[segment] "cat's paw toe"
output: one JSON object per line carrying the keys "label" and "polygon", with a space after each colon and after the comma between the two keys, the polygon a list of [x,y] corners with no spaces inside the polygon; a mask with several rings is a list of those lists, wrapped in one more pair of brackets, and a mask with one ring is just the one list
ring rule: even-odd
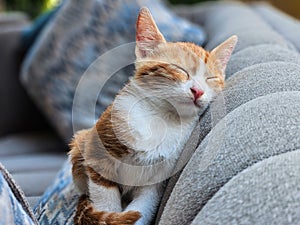
{"label": "cat's paw toe", "polygon": [[126,225],[131,225],[135,224],[135,222],[141,218],[141,213],[137,211],[129,211],[125,212],[117,213],[112,213],[111,217],[110,215],[111,223],[111,224]]}

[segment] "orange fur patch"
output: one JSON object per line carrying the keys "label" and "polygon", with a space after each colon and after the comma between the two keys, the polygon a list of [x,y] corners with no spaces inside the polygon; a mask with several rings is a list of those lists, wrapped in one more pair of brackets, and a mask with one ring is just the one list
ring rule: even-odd
{"label": "orange fur patch", "polygon": [[71,149],[68,154],[70,155],[70,157],[72,164],[72,171],[73,179],[76,184],[81,191],[86,193],[88,189],[87,184],[88,178],[86,174],[85,168],[83,164],[84,160],[80,150],[80,143],[84,142],[87,133],[86,129],[82,131],[78,132],[75,136],[73,140],[70,144]]}
{"label": "orange fur patch", "polygon": [[105,111],[97,122],[96,127],[99,137],[107,151],[114,157],[119,158],[121,158],[129,153],[127,146],[126,146],[120,142],[115,133],[113,127],[116,124],[120,124],[124,121],[112,121],[111,116],[113,106],[111,104]]}
{"label": "orange fur patch", "polygon": [[207,53],[208,55],[208,52],[204,49],[201,47],[193,43],[187,42],[177,42],[179,43],[175,43],[177,44],[186,51],[190,51],[196,54],[200,59],[204,60],[206,56]]}
{"label": "orange fur patch", "polygon": [[209,56],[210,56],[209,52],[205,51],[205,55],[204,62],[207,63],[208,61]]}
{"label": "orange fur patch", "polygon": [[173,64],[149,62],[148,63],[139,68],[136,72],[135,77],[138,81],[142,79],[146,76],[152,76],[163,77],[173,81],[184,82],[188,79],[189,75],[187,71],[179,66],[174,64]]}
{"label": "orange fur patch", "polygon": [[93,168],[89,167],[87,167],[87,172],[89,176],[90,179],[95,183],[99,185],[103,186],[107,188],[114,187],[118,186],[118,184],[105,178],[96,172]]}

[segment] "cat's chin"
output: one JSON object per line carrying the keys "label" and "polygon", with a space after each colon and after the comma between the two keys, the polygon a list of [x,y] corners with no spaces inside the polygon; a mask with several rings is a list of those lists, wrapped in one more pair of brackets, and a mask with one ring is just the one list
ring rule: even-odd
{"label": "cat's chin", "polygon": [[203,113],[202,106],[197,105],[193,102],[191,103],[185,103],[181,104],[181,107],[178,107],[177,112],[178,115],[181,120],[187,120],[185,119],[192,120],[198,116],[202,111]]}
{"label": "cat's chin", "polygon": [[209,103],[210,102],[201,100],[196,102],[195,103],[195,107],[199,108],[198,109],[199,114],[201,114],[205,111],[209,104]]}
{"label": "cat's chin", "polygon": [[208,102],[206,101],[183,101],[178,103],[180,104],[182,108],[186,108],[186,106],[189,110],[196,111],[203,111],[203,109],[207,108],[208,104]]}
{"label": "cat's chin", "polygon": [[180,107],[177,108],[177,112],[181,120],[192,120],[198,117],[202,114],[204,113],[208,106],[208,102],[204,101],[198,101],[196,102],[192,101],[190,102],[186,102],[180,103]]}

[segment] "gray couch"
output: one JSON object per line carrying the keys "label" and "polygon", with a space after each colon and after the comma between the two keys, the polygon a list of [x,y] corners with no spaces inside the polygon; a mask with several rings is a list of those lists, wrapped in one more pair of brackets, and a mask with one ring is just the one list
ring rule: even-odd
{"label": "gray couch", "polygon": [[19,80],[19,72],[21,64],[25,51],[21,44],[21,37],[23,33],[30,25],[28,18],[24,14],[18,13],[0,15],[0,112],[0,161],[13,176],[16,181],[25,193],[29,203],[33,206],[46,189],[53,181],[58,171],[66,158],[67,147],[62,140],[59,139],[44,117],[35,106],[23,88]]}
{"label": "gray couch", "polygon": [[[239,42],[227,68],[227,84],[225,90],[215,101],[201,118],[185,147],[177,167],[182,168],[187,159],[191,158],[183,170],[170,179],[156,217],[156,223],[161,225],[192,224],[300,224],[300,103],[300,23],[265,4],[246,5],[235,2],[219,2],[190,7],[181,6],[173,9],[180,15],[204,27],[208,35],[207,49],[210,49],[233,34],[239,35]],[[66,147],[49,127],[40,114],[33,106],[29,109],[26,105],[18,109],[16,133],[11,130],[4,133],[0,141],[0,160],[13,175],[32,205],[51,182],[65,158]],[[7,85],[17,82],[18,73],[15,71],[10,74],[2,73],[0,85],[5,81]],[[18,100],[25,102],[23,90],[18,98],[3,107],[20,107]],[[18,64],[15,55],[11,55],[10,67],[15,69]],[[11,118],[10,111],[0,119],[5,122],[7,118]],[[27,123],[33,120],[40,117],[40,123],[36,124]],[[11,45],[4,45],[3,48],[15,48],[16,42]],[[6,98],[15,93],[6,92]],[[9,34],[16,38],[18,32]],[[8,66],[0,61],[1,67]],[[1,38],[6,34],[0,33]],[[13,41],[9,37],[7,42]],[[8,126],[12,126],[13,120]]]}

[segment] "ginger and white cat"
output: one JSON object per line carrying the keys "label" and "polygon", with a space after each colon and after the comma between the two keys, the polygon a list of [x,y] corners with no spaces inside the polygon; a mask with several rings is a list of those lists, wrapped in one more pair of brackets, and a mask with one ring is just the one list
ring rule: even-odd
{"label": "ginger and white cat", "polygon": [[224,86],[225,72],[226,65],[237,42],[237,37],[234,35],[210,52],[192,43],[168,43],[158,29],[148,9],[143,7],[138,15],[136,37],[136,73],[119,93],[112,104],[106,110],[99,119],[94,127],[80,131],[74,137],[69,154],[72,164],[73,179],[77,187],[83,194],[79,200],[76,215],[74,220],[75,224],[133,224],[146,225],[151,223],[163,192],[163,181],[172,175],[172,171],[184,145],[193,130],[196,120],[213,98]]}

